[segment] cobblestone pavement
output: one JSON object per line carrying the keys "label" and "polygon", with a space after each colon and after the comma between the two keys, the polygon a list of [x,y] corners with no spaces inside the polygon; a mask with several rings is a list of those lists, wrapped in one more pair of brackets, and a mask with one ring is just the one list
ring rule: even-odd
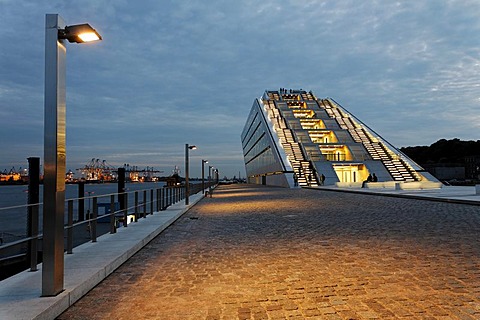
{"label": "cobblestone pavement", "polygon": [[218,188],[212,198],[205,198],[89,293],[58,318],[63,320],[70,319],[480,319],[480,207],[447,203],[315,190],[273,188],[258,186],[231,185]]}

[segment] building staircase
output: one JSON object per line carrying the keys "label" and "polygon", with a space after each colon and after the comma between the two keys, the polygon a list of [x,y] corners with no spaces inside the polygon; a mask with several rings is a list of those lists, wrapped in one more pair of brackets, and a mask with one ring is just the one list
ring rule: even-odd
{"label": "building staircase", "polygon": [[271,92],[268,92],[269,99],[272,100],[278,101],[281,100],[279,93],[274,91],[269,91]]}
{"label": "building staircase", "polygon": [[[295,138],[292,130],[288,127],[287,123],[276,107],[273,101],[270,100],[264,101],[267,113],[269,118],[273,124],[273,127],[279,138],[281,145],[284,150],[293,169],[298,179],[298,186],[318,186],[318,180],[315,173],[313,171],[310,161],[306,160],[300,144]],[[273,92],[268,94],[274,96]]]}
{"label": "building staircase", "polygon": [[343,113],[340,109],[336,107],[328,100],[322,100],[319,104],[327,113],[330,117],[335,119],[341,128],[347,130],[350,134],[355,142],[362,143],[373,160],[381,160],[394,180],[395,181],[405,181],[407,182],[420,181],[421,177],[402,159],[396,154],[388,148],[380,141],[368,132],[361,126],[353,121],[351,117]]}

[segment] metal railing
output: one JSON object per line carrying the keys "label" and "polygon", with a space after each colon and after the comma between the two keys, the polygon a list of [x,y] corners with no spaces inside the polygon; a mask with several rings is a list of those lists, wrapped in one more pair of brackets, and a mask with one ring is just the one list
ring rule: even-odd
{"label": "metal railing", "polygon": [[[66,254],[72,254],[74,247],[89,241],[96,242],[98,236],[108,233],[115,234],[118,227],[128,227],[129,223],[134,223],[154,213],[165,210],[170,206],[185,199],[185,185],[174,186],[131,191],[127,192],[106,194],[76,198],[66,200],[66,209],[64,229],[64,246]],[[10,238],[5,237],[5,233],[0,233],[0,280],[28,268],[32,271],[37,271],[37,264],[41,262],[42,242],[43,235],[42,230],[42,222],[39,218],[40,207],[43,203],[0,208],[0,215],[7,210],[15,210],[19,212],[27,212],[26,226],[27,234],[23,237],[12,234]],[[24,266],[15,272],[7,272],[3,270],[8,260],[22,262]],[[87,200],[88,206],[84,220],[78,219],[84,214],[79,212],[79,203]],[[190,195],[195,194],[202,191],[202,183],[190,184]],[[213,187],[217,182],[205,182],[203,186],[207,189]],[[26,220],[19,218],[20,224]]]}

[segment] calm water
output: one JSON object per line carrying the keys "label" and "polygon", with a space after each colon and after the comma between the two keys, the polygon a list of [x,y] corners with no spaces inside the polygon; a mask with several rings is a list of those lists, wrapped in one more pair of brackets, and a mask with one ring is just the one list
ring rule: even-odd
{"label": "calm water", "polygon": [[[8,242],[24,236],[26,234],[27,216],[27,209],[26,207],[3,210],[1,208],[24,205],[26,205],[28,200],[28,185],[13,185],[11,186],[0,186],[0,237],[6,242]],[[113,193],[117,193],[117,183],[109,183],[105,184],[85,184],[85,197],[92,196],[99,196]],[[126,183],[127,192],[142,190],[149,190],[163,187],[163,182],[156,183]],[[79,197],[78,192],[78,185],[69,185],[66,185],[66,199],[74,199]],[[43,186],[40,186],[40,202],[43,202]],[[110,202],[108,197],[99,198],[98,202]],[[134,196],[132,192],[129,197],[129,207],[133,202]],[[85,210],[87,210],[91,204],[91,201],[85,200]],[[42,206],[39,210],[41,224]],[[143,194],[139,194],[140,202],[143,198]],[[73,217],[76,218],[76,211]],[[148,199],[151,195],[147,194]],[[76,208],[76,200],[74,203]]]}

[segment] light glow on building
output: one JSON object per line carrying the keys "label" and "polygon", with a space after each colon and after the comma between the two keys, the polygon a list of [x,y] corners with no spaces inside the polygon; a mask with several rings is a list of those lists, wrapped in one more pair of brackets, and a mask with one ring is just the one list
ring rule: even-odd
{"label": "light glow on building", "polygon": [[390,144],[331,98],[319,99],[310,91],[281,89],[273,91],[265,91],[262,97],[255,100],[241,136],[248,182],[252,183],[293,187],[296,179],[301,186],[337,185],[342,184],[359,185],[374,173],[379,182],[391,181],[401,183],[435,181],[439,181],[401,152]]}

